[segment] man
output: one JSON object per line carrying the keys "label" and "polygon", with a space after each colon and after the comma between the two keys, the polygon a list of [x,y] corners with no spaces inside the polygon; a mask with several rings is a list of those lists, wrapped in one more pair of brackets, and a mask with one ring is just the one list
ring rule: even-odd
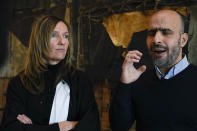
{"label": "man", "polygon": [[150,18],[147,37],[147,46],[155,66],[155,69],[146,71],[146,66],[144,65],[136,69],[133,64],[139,62],[142,56],[142,53],[136,50],[128,52],[123,63],[119,87],[113,99],[110,109],[110,122],[113,131],[127,131],[136,119],[136,130],[139,131],[197,131],[197,105],[195,100],[197,100],[197,91],[196,80],[197,68],[189,63],[186,57],[182,52],[182,48],[186,45],[188,38],[187,33],[184,33],[184,20],[179,13],[171,10],[162,10],[157,12]]}

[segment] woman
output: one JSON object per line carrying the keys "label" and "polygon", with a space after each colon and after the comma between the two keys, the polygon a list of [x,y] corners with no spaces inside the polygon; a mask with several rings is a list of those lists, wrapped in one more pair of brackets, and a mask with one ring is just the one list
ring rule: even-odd
{"label": "woman", "polygon": [[9,81],[7,93],[7,100],[2,122],[2,127],[3,131],[60,131],[66,131],[70,130],[79,131],[95,131],[100,130],[99,116],[96,102],[94,97],[94,93],[90,81],[84,73],[75,70],[71,63],[72,63],[72,57],[71,52],[72,46],[69,42],[69,34],[68,25],[65,21],[54,16],[44,16],[34,22],[30,38],[28,54],[24,71]]}

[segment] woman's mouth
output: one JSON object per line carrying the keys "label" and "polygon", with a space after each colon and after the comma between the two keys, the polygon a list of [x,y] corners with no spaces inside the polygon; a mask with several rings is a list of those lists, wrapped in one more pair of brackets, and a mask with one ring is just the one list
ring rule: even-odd
{"label": "woman's mouth", "polygon": [[57,49],[55,50],[61,51],[65,51],[65,49],[63,48],[59,48],[61,49]]}

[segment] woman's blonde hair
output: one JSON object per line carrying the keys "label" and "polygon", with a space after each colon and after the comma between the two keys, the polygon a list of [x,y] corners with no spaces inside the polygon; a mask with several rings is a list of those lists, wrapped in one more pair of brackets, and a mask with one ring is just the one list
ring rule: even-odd
{"label": "woman's blonde hair", "polygon": [[[42,16],[34,21],[33,26],[32,24],[32,29],[29,41],[29,47],[24,72],[21,76],[21,80],[25,88],[31,92],[31,93],[36,94],[42,92],[44,89],[44,72],[47,71],[47,64],[44,59],[47,59],[46,54],[49,48],[50,40],[53,31],[58,22],[62,22],[67,26],[69,33],[69,26],[64,20],[59,18],[55,16]],[[63,75],[64,74],[72,67],[72,45],[69,41],[69,46],[65,57],[61,62],[61,66],[57,76],[55,84],[56,83],[57,83]],[[65,73],[60,73],[63,72]]]}

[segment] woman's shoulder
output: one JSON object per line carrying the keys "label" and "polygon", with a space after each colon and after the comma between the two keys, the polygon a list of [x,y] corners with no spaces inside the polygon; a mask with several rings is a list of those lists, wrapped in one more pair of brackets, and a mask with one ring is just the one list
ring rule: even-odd
{"label": "woman's shoulder", "polygon": [[76,84],[77,83],[81,85],[85,84],[86,83],[90,82],[90,78],[87,72],[82,70],[76,69],[74,70],[73,70],[66,74],[63,79],[69,83],[72,84]]}
{"label": "woman's shoulder", "polygon": [[74,69],[67,74],[72,78],[83,78],[86,77],[84,78],[88,77],[88,73],[85,71],[78,69]]}
{"label": "woman's shoulder", "polygon": [[19,83],[17,84],[21,84],[21,81],[20,76],[25,72],[23,71],[20,72],[16,75],[10,78],[9,84],[15,83],[15,84]]}
{"label": "woman's shoulder", "polygon": [[17,75],[16,75],[11,78],[10,79],[8,85],[8,90],[24,90],[23,85],[21,79],[21,75],[23,75],[24,71],[19,72]]}

